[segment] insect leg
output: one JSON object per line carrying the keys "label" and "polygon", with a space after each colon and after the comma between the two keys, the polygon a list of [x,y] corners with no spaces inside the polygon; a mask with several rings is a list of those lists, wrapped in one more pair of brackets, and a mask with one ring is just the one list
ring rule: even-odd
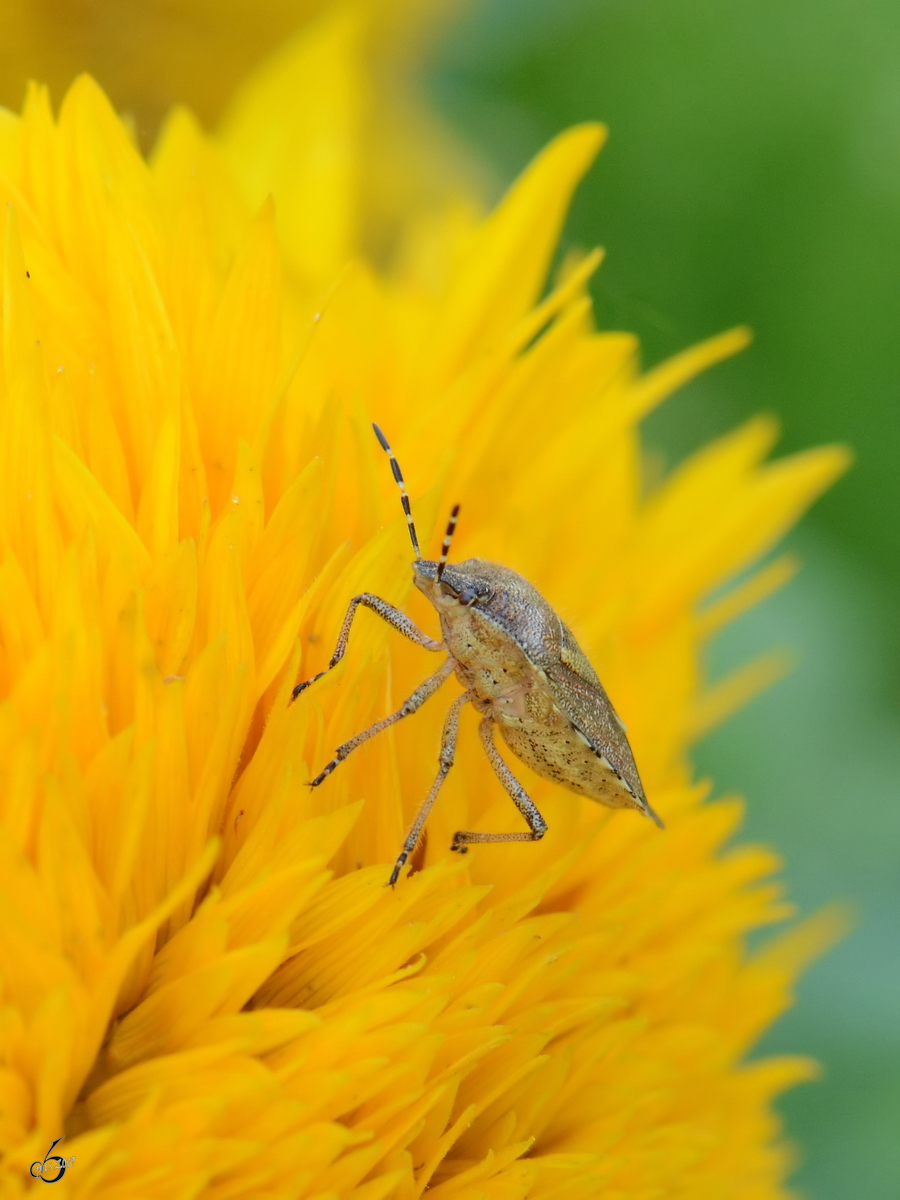
{"label": "insect leg", "polygon": [[360,745],[405,717],[417,711],[438,689],[453,671],[454,665],[453,660],[449,658],[436,672],[419,685],[401,707],[394,713],[378,721],[337,748],[334,757],[312,781],[309,786],[318,787],[350,753]]}
{"label": "insect leg", "polygon": [[444,649],[443,643],[434,640],[420,630],[404,613],[373,594],[365,593],[353,597],[351,601],[343,622],[335,651],[327,668],[310,679],[299,684],[292,691],[292,702],[307,688],[324,676],[340,662],[346,650],[353,618],[359,605],[369,608],[405,637],[429,651],[439,651]]}
{"label": "insect leg", "polygon": [[493,740],[493,721],[488,717],[483,717],[479,727],[479,733],[487,756],[495,772],[528,824],[529,832],[485,833],[469,831],[458,831],[454,836],[451,849],[462,853],[466,852],[468,844],[541,840],[547,829],[546,822],[524,789],[518,782],[498,751]]}
{"label": "insect leg", "polygon": [[465,703],[471,700],[471,693],[466,692],[458,696],[449,709],[444,725],[439,760],[439,771],[407,834],[402,850],[395,864],[388,885],[393,886],[396,882],[403,867],[409,857],[414,851],[423,827],[447,775],[454,762],[460,712]]}

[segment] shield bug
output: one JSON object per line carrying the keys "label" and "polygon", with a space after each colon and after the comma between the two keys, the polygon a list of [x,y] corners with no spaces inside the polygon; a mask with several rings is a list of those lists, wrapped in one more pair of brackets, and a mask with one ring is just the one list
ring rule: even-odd
{"label": "shield bug", "polygon": [[452,565],[447,561],[460,506],[453,508],[438,561],[423,559],[401,470],[385,437],[376,424],[373,428],[389,459],[398,486],[415,555],[412,580],[438,611],[443,638],[439,642],[421,631],[404,613],[373,594],[362,593],[351,600],[328,668],[293,689],[292,700],[338,664],[345,654],[356,609],[361,605],[374,611],[398,632],[427,650],[448,655],[442,665],[414,691],[400,708],[341,745],[310,786],[317,787],[362,743],[418,710],[454,672],[466,690],[452,702],[444,723],[437,775],[408,832],[388,883],[393,886],[417,843],[429,813],[453,763],[461,708],[470,702],[481,715],[479,731],[484,750],[496,774],[528,825],[528,831],[491,833],[458,830],[450,849],[464,854],[470,844],[540,840],[548,828],[545,821],[496,748],[493,735],[497,728],[510,750],[538,774],[609,807],[636,809],[662,827],[662,822],[647,802],[626,732],[597,675],[568,628],[532,584],[511,569],[476,558]]}

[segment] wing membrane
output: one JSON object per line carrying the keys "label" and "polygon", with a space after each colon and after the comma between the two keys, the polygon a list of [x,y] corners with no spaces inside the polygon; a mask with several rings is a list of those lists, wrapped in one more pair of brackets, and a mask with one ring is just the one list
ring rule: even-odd
{"label": "wing membrane", "polygon": [[624,780],[638,799],[646,803],[642,785],[624,727],[596,674],[569,630],[564,625],[560,659],[544,664],[544,671],[553,690],[556,703],[595,751],[603,756]]}

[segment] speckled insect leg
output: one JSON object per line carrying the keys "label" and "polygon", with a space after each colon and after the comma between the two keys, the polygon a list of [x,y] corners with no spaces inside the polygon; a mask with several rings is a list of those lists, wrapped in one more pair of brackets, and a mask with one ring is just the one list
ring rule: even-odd
{"label": "speckled insect leg", "polygon": [[457,831],[450,849],[465,854],[469,843],[484,843],[534,841],[540,840],[547,830],[547,825],[541,814],[502,758],[493,741],[493,721],[486,716],[480,723],[479,732],[486,754],[494,770],[529,826],[529,832],[487,833],[468,831]]}
{"label": "speckled insect leg", "polygon": [[310,679],[299,684],[292,691],[292,702],[306,689],[325,675],[341,661],[346,650],[353,618],[359,605],[369,608],[405,637],[426,649],[432,651],[439,651],[444,649],[443,643],[433,639],[420,630],[404,613],[373,594],[364,593],[354,597],[351,601],[343,622],[335,651],[327,668]]}
{"label": "speckled insect leg", "polygon": [[409,857],[414,851],[425,822],[454,761],[458,733],[459,715],[462,708],[473,697],[467,692],[458,696],[449,709],[444,725],[439,760],[439,771],[407,834],[403,847],[393,869],[388,886],[394,886],[404,865]]}
{"label": "speckled insect leg", "polygon": [[399,710],[389,716],[378,721],[337,748],[335,756],[310,783],[311,788],[319,786],[353,750],[363,743],[402,719],[414,713],[431,697],[453,672],[454,664],[453,659],[448,659],[435,673],[420,684],[404,703]]}

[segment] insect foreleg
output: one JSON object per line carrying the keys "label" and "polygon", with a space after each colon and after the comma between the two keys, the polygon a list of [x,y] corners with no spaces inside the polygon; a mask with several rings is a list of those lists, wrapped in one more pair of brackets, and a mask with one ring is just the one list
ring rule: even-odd
{"label": "insect foreleg", "polygon": [[536,841],[543,837],[547,829],[547,824],[533,802],[519,783],[501,756],[493,741],[493,721],[487,716],[480,723],[479,732],[486,754],[495,772],[528,824],[529,832],[485,833],[469,831],[458,831],[454,836],[451,849],[462,853],[466,852],[468,844],[481,843]]}
{"label": "insect foreleg", "polygon": [[309,786],[316,787],[324,781],[331,772],[358,746],[402,719],[417,711],[437,690],[453,671],[453,660],[448,658],[441,668],[416,688],[400,709],[391,715],[380,720],[338,747],[333,758],[311,782]]}
{"label": "insect foreleg", "polygon": [[393,886],[396,882],[403,866],[415,848],[424,825],[446,777],[454,761],[460,712],[465,703],[471,700],[471,693],[465,692],[455,699],[449,710],[444,724],[439,761],[439,771],[407,834],[402,850],[395,864],[388,885]]}
{"label": "insect foreleg", "polygon": [[404,613],[373,594],[364,593],[353,597],[350,603],[341,628],[336,648],[327,668],[308,680],[297,685],[292,691],[292,700],[296,699],[304,690],[320,679],[340,662],[346,650],[353,618],[359,605],[369,608],[405,637],[426,649],[432,651],[444,650],[443,643],[433,639],[420,630]]}

